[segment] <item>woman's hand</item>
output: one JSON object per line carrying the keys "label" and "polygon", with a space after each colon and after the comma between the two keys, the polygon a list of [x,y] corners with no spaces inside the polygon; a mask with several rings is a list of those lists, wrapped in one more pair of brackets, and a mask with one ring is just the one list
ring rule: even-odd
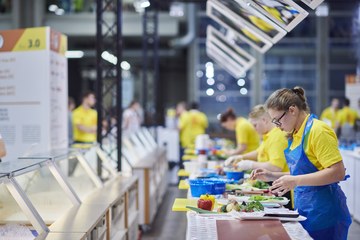
{"label": "woman's hand", "polygon": [[287,192],[295,188],[298,184],[298,180],[297,176],[285,175],[274,181],[270,189],[271,192],[280,196],[284,195]]}
{"label": "woman's hand", "polygon": [[260,180],[267,182],[268,181],[272,181],[273,177],[274,179],[273,173],[265,169],[263,169],[259,168],[261,169],[256,169],[251,172],[250,179],[255,180],[257,179]]}
{"label": "woman's hand", "polygon": [[240,155],[234,155],[236,156],[232,156],[226,159],[224,163],[224,166],[231,166],[235,164],[241,160],[242,160],[242,156]]}

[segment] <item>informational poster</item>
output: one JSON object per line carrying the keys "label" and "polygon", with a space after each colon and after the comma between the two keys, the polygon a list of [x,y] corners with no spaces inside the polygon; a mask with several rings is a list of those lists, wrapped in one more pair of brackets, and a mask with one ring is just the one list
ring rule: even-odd
{"label": "informational poster", "polygon": [[65,57],[65,52],[67,48],[67,38],[63,35],[54,31],[47,27],[0,31],[0,132],[6,145],[7,151],[7,156],[2,160],[7,161],[12,161],[17,159],[17,157],[36,152],[42,152],[49,151],[56,148],[66,148],[68,143],[67,134],[67,97],[68,93],[67,78],[67,61]]}

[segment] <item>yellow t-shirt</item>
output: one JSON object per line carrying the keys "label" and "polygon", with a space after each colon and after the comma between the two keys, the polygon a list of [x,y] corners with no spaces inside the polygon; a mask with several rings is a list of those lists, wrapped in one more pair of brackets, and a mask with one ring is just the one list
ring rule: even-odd
{"label": "yellow t-shirt", "polygon": [[342,126],[346,123],[347,123],[352,126],[354,126],[356,119],[359,117],[357,111],[351,108],[347,107],[343,107],[339,112],[338,116],[338,120],[341,126]]}
{"label": "yellow t-shirt", "polygon": [[334,109],[330,107],[328,107],[324,109],[320,117],[320,119],[326,122],[329,121],[331,122],[331,127],[334,128],[336,127],[336,123],[338,120],[339,111],[334,111]]}
{"label": "yellow t-shirt", "polygon": [[257,150],[258,154],[258,159],[257,157],[258,162],[268,162],[273,165],[282,169],[282,172],[289,172],[289,170],[284,153],[284,151],[288,146],[288,141],[286,137],[286,133],[280,129],[275,127],[268,132],[268,133],[263,135],[263,141],[260,146]]}
{"label": "yellow t-shirt", "polygon": [[195,144],[195,140],[198,135],[203,134],[204,134],[206,129],[208,126],[208,122],[207,118],[205,114],[199,111],[195,110],[191,110],[182,114],[181,115],[179,120],[180,138],[180,142],[182,147],[187,148],[193,148]]}
{"label": "yellow t-shirt", "polygon": [[[304,140],[304,151],[308,158],[315,167],[319,170],[329,167],[343,160],[342,159],[338,146],[338,140],[334,131],[332,128],[322,121],[315,119],[314,118],[312,127],[310,131]],[[306,123],[310,115],[308,115],[302,124],[302,125],[298,132],[293,134],[293,142],[290,148],[292,150],[299,146],[301,142],[302,137]]]}
{"label": "yellow t-shirt", "polygon": [[242,144],[246,144],[247,146],[246,150],[241,154],[243,154],[256,150],[259,146],[260,141],[259,136],[256,131],[252,124],[249,121],[244,118],[239,117],[236,121],[236,130],[235,128],[236,136],[236,140],[238,145]]}
{"label": "yellow t-shirt", "polygon": [[80,124],[87,127],[97,126],[97,113],[95,110],[91,109],[85,109],[80,105],[79,107],[74,110],[72,115],[73,125],[73,131],[74,141],[87,142],[95,142],[96,140],[96,133],[87,133],[80,130],[75,126],[79,124]]}

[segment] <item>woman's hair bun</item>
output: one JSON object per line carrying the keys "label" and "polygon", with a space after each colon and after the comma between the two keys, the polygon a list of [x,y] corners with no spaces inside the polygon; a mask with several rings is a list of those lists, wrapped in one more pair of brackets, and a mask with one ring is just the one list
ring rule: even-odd
{"label": "woman's hair bun", "polygon": [[295,87],[291,90],[295,93],[300,95],[304,97],[305,93],[305,90],[301,87],[297,86]]}

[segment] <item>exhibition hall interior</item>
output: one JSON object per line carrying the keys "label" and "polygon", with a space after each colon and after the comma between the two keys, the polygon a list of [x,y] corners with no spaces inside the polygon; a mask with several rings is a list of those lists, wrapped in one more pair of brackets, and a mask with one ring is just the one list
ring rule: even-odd
{"label": "exhibition hall interior", "polygon": [[360,161],[360,1],[353,0],[0,0],[0,240],[183,240],[209,239],[216,240],[290,239],[301,240],[355,240],[360,239]]}

